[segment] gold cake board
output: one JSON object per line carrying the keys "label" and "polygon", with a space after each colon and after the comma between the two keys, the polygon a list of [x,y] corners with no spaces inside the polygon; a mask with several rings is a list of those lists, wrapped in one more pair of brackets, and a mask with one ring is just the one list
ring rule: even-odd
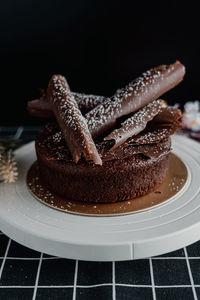
{"label": "gold cake board", "polygon": [[27,184],[30,191],[34,197],[44,204],[50,207],[64,212],[82,215],[91,216],[113,216],[120,215],[129,214],[145,210],[162,204],[166,201],[172,199],[183,187],[186,182],[188,174],[186,166],[184,164],[175,154],[171,153],[170,156],[169,168],[167,176],[164,182],[154,191],[144,196],[136,198],[132,200],[106,204],[102,203],[83,203],[67,199],[56,195],[51,192],[41,183],[39,175],[39,168],[37,162],[33,163],[27,174]]}

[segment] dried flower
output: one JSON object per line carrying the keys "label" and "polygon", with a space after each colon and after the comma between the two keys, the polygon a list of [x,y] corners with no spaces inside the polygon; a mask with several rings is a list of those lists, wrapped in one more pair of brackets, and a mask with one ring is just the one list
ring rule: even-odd
{"label": "dried flower", "polygon": [[184,127],[191,130],[196,131],[200,131],[200,101],[197,100],[193,102],[187,102],[184,107],[183,120],[183,127]]}
{"label": "dried flower", "polygon": [[17,165],[15,160],[14,155],[12,150],[8,150],[1,153],[0,154],[0,173],[1,181],[5,183],[7,183],[16,182],[16,181],[18,177]]}

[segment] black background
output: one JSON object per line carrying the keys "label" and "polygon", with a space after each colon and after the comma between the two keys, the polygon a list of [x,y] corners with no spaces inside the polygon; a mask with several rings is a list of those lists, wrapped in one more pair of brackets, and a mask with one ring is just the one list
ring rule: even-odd
{"label": "black background", "polygon": [[123,86],[145,70],[156,65],[171,63],[177,59],[185,64],[187,73],[184,82],[164,97],[170,104],[178,102],[182,104],[186,101],[198,99],[200,94],[199,57],[200,53],[199,36],[199,15],[198,2],[162,1],[158,2],[152,1],[129,1],[77,1],[53,1],[7,0],[0,3],[0,17],[1,45],[0,49],[1,65],[1,100],[0,125],[40,124],[42,120],[35,118],[29,117],[26,111],[26,102],[39,96],[39,88],[46,87],[49,79],[53,73],[60,73],[66,76],[73,91],[106,95],[110,95],[118,88]]}

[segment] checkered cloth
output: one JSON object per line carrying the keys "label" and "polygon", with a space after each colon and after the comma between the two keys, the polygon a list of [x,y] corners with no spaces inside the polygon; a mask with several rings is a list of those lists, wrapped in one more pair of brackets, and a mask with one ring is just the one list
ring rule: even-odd
{"label": "checkered cloth", "polygon": [[[200,241],[188,247],[161,256],[138,260],[119,262],[97,262],[77,261],[50,256],[27,248],[11,240],[2,233],[0,233],[0,299],[5,300],[27,300],[31,299],[44,300],[91,300],[129,300],[137,300],[141,299],[148,300],[195,300],[200,299]],[[27,127],[23,128],[21,127],[18,131],[25,142],[34,140],[36,131],[40,128]],[[16,134],[16,128],[1,128],[0,135],[5,136],[12,134]]]}

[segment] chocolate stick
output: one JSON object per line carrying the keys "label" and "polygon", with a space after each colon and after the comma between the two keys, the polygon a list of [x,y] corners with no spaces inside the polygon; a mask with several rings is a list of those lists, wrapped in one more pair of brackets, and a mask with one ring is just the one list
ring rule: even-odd
{"label": "chocolate stick", "polygon": [[123,125],[118,129],[116,129],[109,134],[105,139],[106,140],[112,140],[112,138],[115,142],[114,146],[110,149],[111,152],[122,144],[129,138],[135,135],[144,130],[148,122],[152,120],[159,112],[161,110],[163,101],[161,100],[154,100],[154,101],[150,103],[138,111],[132,116],[124,121],[121,125]]}
{"label": "chocolate stick", "polygon": [[177,85],[177,84],[181,82],[185,74],[185,67],[178,60],[176,62],[170,65],[162,65],[149,70],[142,74],[142,76],[133,81],[124,88],[116,92],[114,96],[106,100],[101,104],[96,107],[85,115],[88,122],[88,126],[91,133],[94,138],[102,134],[111,128],[116,124],[116,119],[122,116],[127,115],[138,110],[154,100],[158,99],[160,96]]}
{"label": "chocolate stick", "polygon": [[[53,114],[51,106],[47,98],[47,96],[45,92],[43,92],[43,94],[40,99],[36,99],[28,102],[27,105],[27,109],[30,115],[35,116],[47,118],[54,118],[54,114]],[[105,97],[103,96],[92,95],[88,95],[81,93],[75,93],[71,92],[74,97],[76,102],[77,102],[78,106],[82,113],[85,113],[91,110],[98,105],[102,103],[105,99]]]}
{"label": "chocolate stick", "polygon": [[63,76],[59,75],[53,75],[49,83],[47,92],[48,100],[51,105],[53,111],[72,156],[74,161],[77,163],[80,159],[82,155],[82,153],[87,161],[92,161],[96,164],[102,165],[102,161],[98,153],[95,145],[90,133],[88,129],[87,123],[85,119],[82,115],[80,111],[73,95],[70,91],[69,87],[66,80]]}
{"label": "chocolate stick", "polygon": [[72,93],[74,96],[76,103],[77,101],[78,106],[82,113],[85,113],[91,110],[97,106],[98,105],[102,103],[103,103],[106,98],[107,97],[96,95],[89,95],[81,93],[73,93],[72,91]]}
{"label": "chocolate stick", "polygon": [[47,99],[42,100],[40,99],[34,99],[36,100],[29,101],[27,104],[27,109],[30,115],[33,116],[44,118],[55,118],[54,114],[48,101],[47,100]]}

